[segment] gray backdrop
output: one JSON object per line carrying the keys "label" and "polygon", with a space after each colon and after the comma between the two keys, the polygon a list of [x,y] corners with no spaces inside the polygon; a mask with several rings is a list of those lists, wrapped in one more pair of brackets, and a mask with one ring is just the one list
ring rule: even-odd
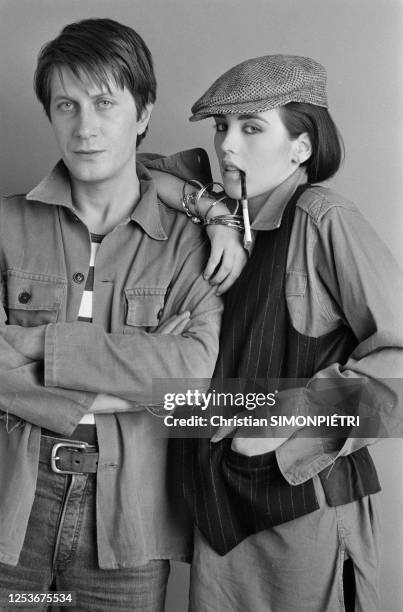
{"label": "gray backdrop", "polygon": [[[43,43],[56,35],[65,23],[88,17],[111,17],[132,26],[143,36],[153,53],[159,86],[157,102],[149,133],[141,149],[166,153],[197,145],[205,146],[214,160],[212,144],[213,128],[208,121],[190,125],[187,120],[191,104],[219,74],[236,63],[253,56],[282,52],[313,56],[328,68],[330,109],[343,135],[347,152],[344,166],[333,182],[335,187],[358,204],[397,258],[402,259],[402,139],[403,2],[396,0],[85,0],[0,0],[0,189],[2,193],[21,192],[32,188],[54,163],[57,152],[48,123],[32,92],[32,78],[38,50]],[[383,484],[384,546],[382,572],[383,612],[400,612],[403,608],[403,501],[403,445],[401,440],[385,440],[372,450]],[[187,567],[179,564],[172,574],[167,607],[168,612],[186,612]]]}

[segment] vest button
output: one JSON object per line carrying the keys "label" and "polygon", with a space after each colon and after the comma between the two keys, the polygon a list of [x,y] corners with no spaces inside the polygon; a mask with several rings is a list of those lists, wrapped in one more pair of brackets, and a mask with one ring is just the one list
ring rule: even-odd
{"label": "vest button", "polygon": [[18,301],[22,304],[26,304],[30,301],[32,296],[31,295],[28,291],[22,291],[18,296]]}
{"label": "vest button", "polygon": [[78,284],[81,284],[84,280],[85,277],[83,273],[79,272],[77,272],[73,274],[73,281]]}

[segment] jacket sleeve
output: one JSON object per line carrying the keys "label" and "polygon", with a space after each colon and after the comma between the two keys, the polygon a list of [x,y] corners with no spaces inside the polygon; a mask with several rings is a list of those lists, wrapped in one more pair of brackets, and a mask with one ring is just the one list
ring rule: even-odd
{"label": "jacket sleeve", "polygon": [[[7,422],[13,416],[37,426],[68,435],[73,431],[83,415],[89,410],[94,398],[92,394],[60,388],[46,389],[43,383],[44,375],[43,360],[32,360],[16,348],[10,338],[9,332],[11,327],[4,324],[6,319],[3,307],[0,304],[0,317],[3,321],[0,325],[0,407],[1,419]],[[44,346],[44,325],[39,328],[33,328],[39,332],[35,339],[31,336],[30,343],[36,342],[39,353]],[[19,336],[23,336],[26,329],[21,327],[17,331]],[[28,331],[33,332],[31,327]]]}
{"label": "jacket sleeve", "polygon": [[292,414],[319,415],[343,414],[359,416],[359,422],[348,428],[342,437],[308,437],[307,429],[297,430],[276,452],[279,466],[285,478],[292,484],[300,484],[330,465],[339,457],[347,455],[383,437],[402,435],[403,429],[402,395],[403,353],[403,322],[401,305],[403,300],[402,273],[389,251],[358,210],[340,207],[332,208],[324,214],[317,226],[314,259],[321,289],[316,288],[316,300],[321,303],[321,293],[326,292],[329,298],[326,304],[322,303],[323,314],[329,323],[349,326],[357,340],[357,345],[345,363],[333,363],[316,373],[305,388],[296,389],[284,402],[285,411]]}
{"label": "jacket sleeve", "polygon": [[162,172],[166,172],[184,180],[190,180],[195,179],[200,181],[204,184],[209,184],[212,180],[211,169],[209,159],[205,150],[201,148],[196,148],[183,151],[167,156],[159,154],[145,153],[138,154],[137,158],[146,168],[158,170]]}
{"label": "jacket sleeve", "polygon": [[[10,423],[20,420],[64,434],[70,434],[81,419],[82,415],[88,412],[94,398],[93,394],[59,388],[46,389],[44,385],[44,366],[43,362],[45,335],[45,326],[29,327],[8,324],[6,307],[7,301],[7,289],[3,277],[6,265],[3,255],[3,234],[10,225],[10,218],[6,224],[4,214],[4,202],[3,197],[0,202],[0,227],[1,231],[0,244],[0,383],[0,418],[10,429]],[[8,235],[4,240],[13,238]],[[24,350],[24,343],[28,351]]]}
{"label": "jacket sleeve", "polygon": [[[1,308],[0,319],[0,411],[4,411],[5,418],[10,414],[39,426],[62,433],[69,434],[92,405],[95,395],[78,387],[65,388],[61,385],[44,386],[45,373],[43,359],[45,348],[44,334],[45,330],[43,326],[43,337],[39,335],[33,338],[31,329],[6,325],[6,316],[3,308]],[[171,173],[183,179],[197,178],[206,182],[211,180],[210,166],[207,154],[201,148],[181,152],[168,157],[154,154],[139,154],[139,160],[144,162],[148,167]],[[15,342],[16,338],[20,340],[19,344],[41,355],[37,358],[29,358],[26,350],[20,351]],[[115,385],[116,393],[121,398],[120,389]],[[94,386],[93,390],[96,394],[102,390]],[[80,326],[80,334],[85,332]],[[3,289],[0,282],[0,294]],[[14,327],[12,335],[10,327]],[[49,330],[50,338],[53,330]],[[37,347],[31,347],[34,342]],[[91,329],[89,335],[95,331]]]}
{"label": "jacket sleeve", "polygon": [[151,333],[140,328],[130,334],[118,333],[108,333],[99,325],[74,322],[48,325],[45,344],[45,384],[48,388],[57,387],[107,393],[141,404],[154,404],[163,401],[163,392],[156,396],[156,381],[180,379],[178,392],[189,386],[189,379],[203,379],[202,385],[207,387],[214,368],[218,350],[218,339],[222,308],[222,302],[201,275],[205,258],[205,243],[198,242],[187,253],[171,287],[170,305],[163,317],[190,310],[191,318],[187,328],[180,336]]}

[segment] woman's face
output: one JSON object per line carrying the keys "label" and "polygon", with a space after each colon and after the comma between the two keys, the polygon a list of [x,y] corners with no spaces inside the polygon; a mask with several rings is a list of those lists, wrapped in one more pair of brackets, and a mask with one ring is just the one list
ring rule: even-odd
{"label": "woman's face", "polygon": [[[305,134],[293,140],[289,136],[283,123],[278,108],[254,114],[238,114],[218,115],[214,117],[216,130],[214,142],[219,162],[225,189],[228,195],[236,200],[241,198],[241,189],[240,170],[245,172],[248,198],[250,203],[258,205],[305,160],[309,157],[310,151],[309,141]],[[308,145],[309,151],[305,154]]]}

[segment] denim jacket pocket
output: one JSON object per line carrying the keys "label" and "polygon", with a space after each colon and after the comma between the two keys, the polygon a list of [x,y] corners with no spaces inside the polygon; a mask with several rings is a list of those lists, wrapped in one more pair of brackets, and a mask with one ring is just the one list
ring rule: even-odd
{"label": "denim jacket pocket", "polygon": [[304,297],[306,291],[307,283],[307,274],[302,272],[296,271],[292,271],[287,272],[286,279],[286,294],[287,298],[292,297]]}
{"label": "denim jacket pocket", "polygon": [[146,327],[148,328],[157,326],[161,317],[164,305],[165,296],[167,291],[167,288],[160,288],[137,287],[133,288],[129,288],[125,290],[126,304],[126,316],[125,320],[124,333],[132,333],[134,327]]}
{"label": "denim jacket pocket", "polygon": [[66,281],[58,277],[42,274],[38,274],[20,270],[9,269],[5,276],[5,308],[7,316],[7,323],[28,327],[57,322],[63,298],[66,290]]}
{"label": "denim jacket pocket", "polygon": [[300,328],[303,323],[306,305],[305,303],[307,287],[307,274],[297,271],[288,271],[286,277],[286,283],[285,290],[287,305],[291,320],[293,325],[300,333],[304,333],[304,330]]}

